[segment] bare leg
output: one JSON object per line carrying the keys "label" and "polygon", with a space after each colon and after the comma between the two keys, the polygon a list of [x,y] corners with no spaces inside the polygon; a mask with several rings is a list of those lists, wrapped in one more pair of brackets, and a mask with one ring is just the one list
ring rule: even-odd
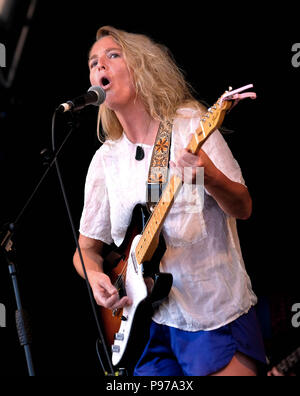
{"label": "bare leg", "polygon": [[236,352],[229,364],[222,369],[215,373],[210,376],[256,376],[257,374],[257,369],[255,364],[253,360],[247,356],[239,352]]}

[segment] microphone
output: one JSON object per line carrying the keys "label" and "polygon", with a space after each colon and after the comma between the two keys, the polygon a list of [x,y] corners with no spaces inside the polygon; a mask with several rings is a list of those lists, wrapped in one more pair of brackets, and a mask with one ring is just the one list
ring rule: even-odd
{"label": "microphone", "polygon": [[68,111],[77,111],[82,109],[86,106],[91,104],[97,106],[101,104],[105,101],[106,95],[105,91],[99,86],[94,86],[90,87],[87,93],[72,100],[62,104],[58,107],[56,111],[63,113],[67,112]]}

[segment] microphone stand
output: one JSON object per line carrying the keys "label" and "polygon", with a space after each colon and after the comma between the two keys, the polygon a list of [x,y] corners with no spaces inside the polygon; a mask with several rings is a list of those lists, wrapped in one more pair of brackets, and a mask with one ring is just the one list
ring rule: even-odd
{"label": "microphone stand", "polygon": [[[72,231],[73,236],[77,249],[81,263],[85,279],[90,301],[93,312],[94,317],[100,338],[97,341],[96,347],[99,360],[105,376],[113,376],[126,375],[126,371],[121,369],[115,372],[112,364],[110,355],[108,351],[96,310],[95,304],[93,296],[92,291],[88,278],[80,246],[79,245],[77,235],[75,228],[73,219],[71,213],[60,170],[56,155],[53,160],[52,164],[55,163],[57,174],[59,181],[65,204],[69,219],[70,224]],[[52,149],[54,153],[56,151],[55,144],[55,125],[56,117],[57,113],[61,111],[59,106],[54,113],[52,119]],[[108,370],[106,370],[100,353],[98,353],[99,348],[98,341],[102,348],[108,365]],[[72,132],[73,128],[72,128],[65,140],[67,139]],[[72,117],[75,114],[71,111]]]}
{"label": "microphone stand", "polygon": [[1,254],[7,262],[9,274],[12,282],[17,308],[15,316],[19,342],[24,349],[29,376],[35,376],[35,373],[30,346],[32,342],[32,338],[28,314],[23,308],[17,275],[16,264],[16,250],[14,246],[13,237],[16,233],[16,231],[22,217],[38,191],[42,183],[48,174],[61,150],[74,129],[72,125],[72,128],[65,138],[54,156],[49,154],[49,150],[42,150],[41,154],[46,162],[47,168],[15,220],[15,221],[7,225],[7,229],[4,231],[5,235],[0,244],[0,250]]}
{"label": "microphone stand", "polygon": [[[15,220],[15,221],[7,225],[4,230],[5,235],[0,244],[0,252],[8,264],[8,270],[12,282],[17,308],[15,318],[19,341],[21,345],[24,349],[29,376],[35,376],[35,372],[33,362],[30,346],[32,339],[28,315],[23,308],[19,287],[19,283],[17,278],[16,263],[16,251],[13,240],[14,235],[22,217],[33,200],[44,180],[55,163],[58,173],[59,173],[57,158],[68,139],[78,125],[74,123],[74,116],[72,112],[71,130],[70,130],[62,142],[58,150],[52,152],[46,149],[44,149],[41,153],[47,166],[47,168]],[[109,366],[110,373],[107,372],[100,358],[100,362],[105,375],[115,375],[113,367],[106,348],[103,335],[101,331],[100,325],[96,315],[95,307],[93,305],[93,308],[96,319],[98,330],[100,334],[100,340],[105,352]],[[52,132],[54,132],[54,123],[56,112],[55,112],[53,117]],[[86,279],[91,297],[90,287],[86,276]],[[72,223],[73,234],[75,231],[74,238],[76,233]],[[80,256],[83,264],[82,256],[79,247]],[[76,244],[79,248],[77,237],[76,238]],[[64,191],[63,191],[65,200],[66,199]],[[70,217],[69,210],[68,213]]]}
{"label": "microphone stand", "polygon": [[23,308],[20,294],[16,268],[14,256],[16,251],[13,247],[12,237],[14,233],[14,224],[12,223],[8,226],[10,228],[1,243],[1,252],[7,261],[9,273],[12,281],[15,297],[17,308],[15,315],[16,325],[19,341],[21,345],[24,349],[27,365],[29,376],[35,376],[35,373],[32,358],[30,346],[32,339],[29,322],[29,318],[27,312]]}

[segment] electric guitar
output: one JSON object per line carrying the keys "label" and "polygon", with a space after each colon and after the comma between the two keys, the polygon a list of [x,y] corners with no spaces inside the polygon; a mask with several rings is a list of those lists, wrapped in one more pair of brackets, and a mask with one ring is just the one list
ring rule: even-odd
{"label": "electric guitar", "polygon": [[275,366],[276,368],[281,374],[286,375],[287,375],[300,360],[300,347],[299,347],[295,350],[285,358],[279,363]]}
{"label": "electric guitar", "polygon": [[[181,176],[173,175],[162,193],[161,197],[150,216],[141,205],[137,205],[133,212],[132,219],[124,240],[119,249],[119,254],[123,255],[121,259],[109,273],[111,279],[119,291],[120,297],[127,295],[133,301],[132,305],[112,313],[110,309],[100,308],[104,325],[104,330],[108,344],[112,346],[112,364],[116,367],[125,367],[140,356],[148,338],[148,330],[154,310],[169,293],[172,286],[172,274],[159,273],[159,264],[166,248],[161,232],[163,224],[172,206],[174,201],[182,186]],[[233,91],[231,90],[225,92],[200,120],[199,126],[188,144],[187,149],[194,154],[198,153],[203,144],[216,129],[220,127],[226,114],[238,101],[247,97],[255,99],[257,94],[250,92],[238,94],[254,86],[251,84]]]}

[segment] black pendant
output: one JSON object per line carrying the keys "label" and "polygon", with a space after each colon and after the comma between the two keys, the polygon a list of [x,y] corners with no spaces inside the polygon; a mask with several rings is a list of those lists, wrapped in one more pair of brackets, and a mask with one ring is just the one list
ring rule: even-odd
{"label": "black pendant", "polygon": [[141,146],[137,146],[135,159],[139,161],[142,160],[143,160],[143,159],[145,155],[143,148]]}

